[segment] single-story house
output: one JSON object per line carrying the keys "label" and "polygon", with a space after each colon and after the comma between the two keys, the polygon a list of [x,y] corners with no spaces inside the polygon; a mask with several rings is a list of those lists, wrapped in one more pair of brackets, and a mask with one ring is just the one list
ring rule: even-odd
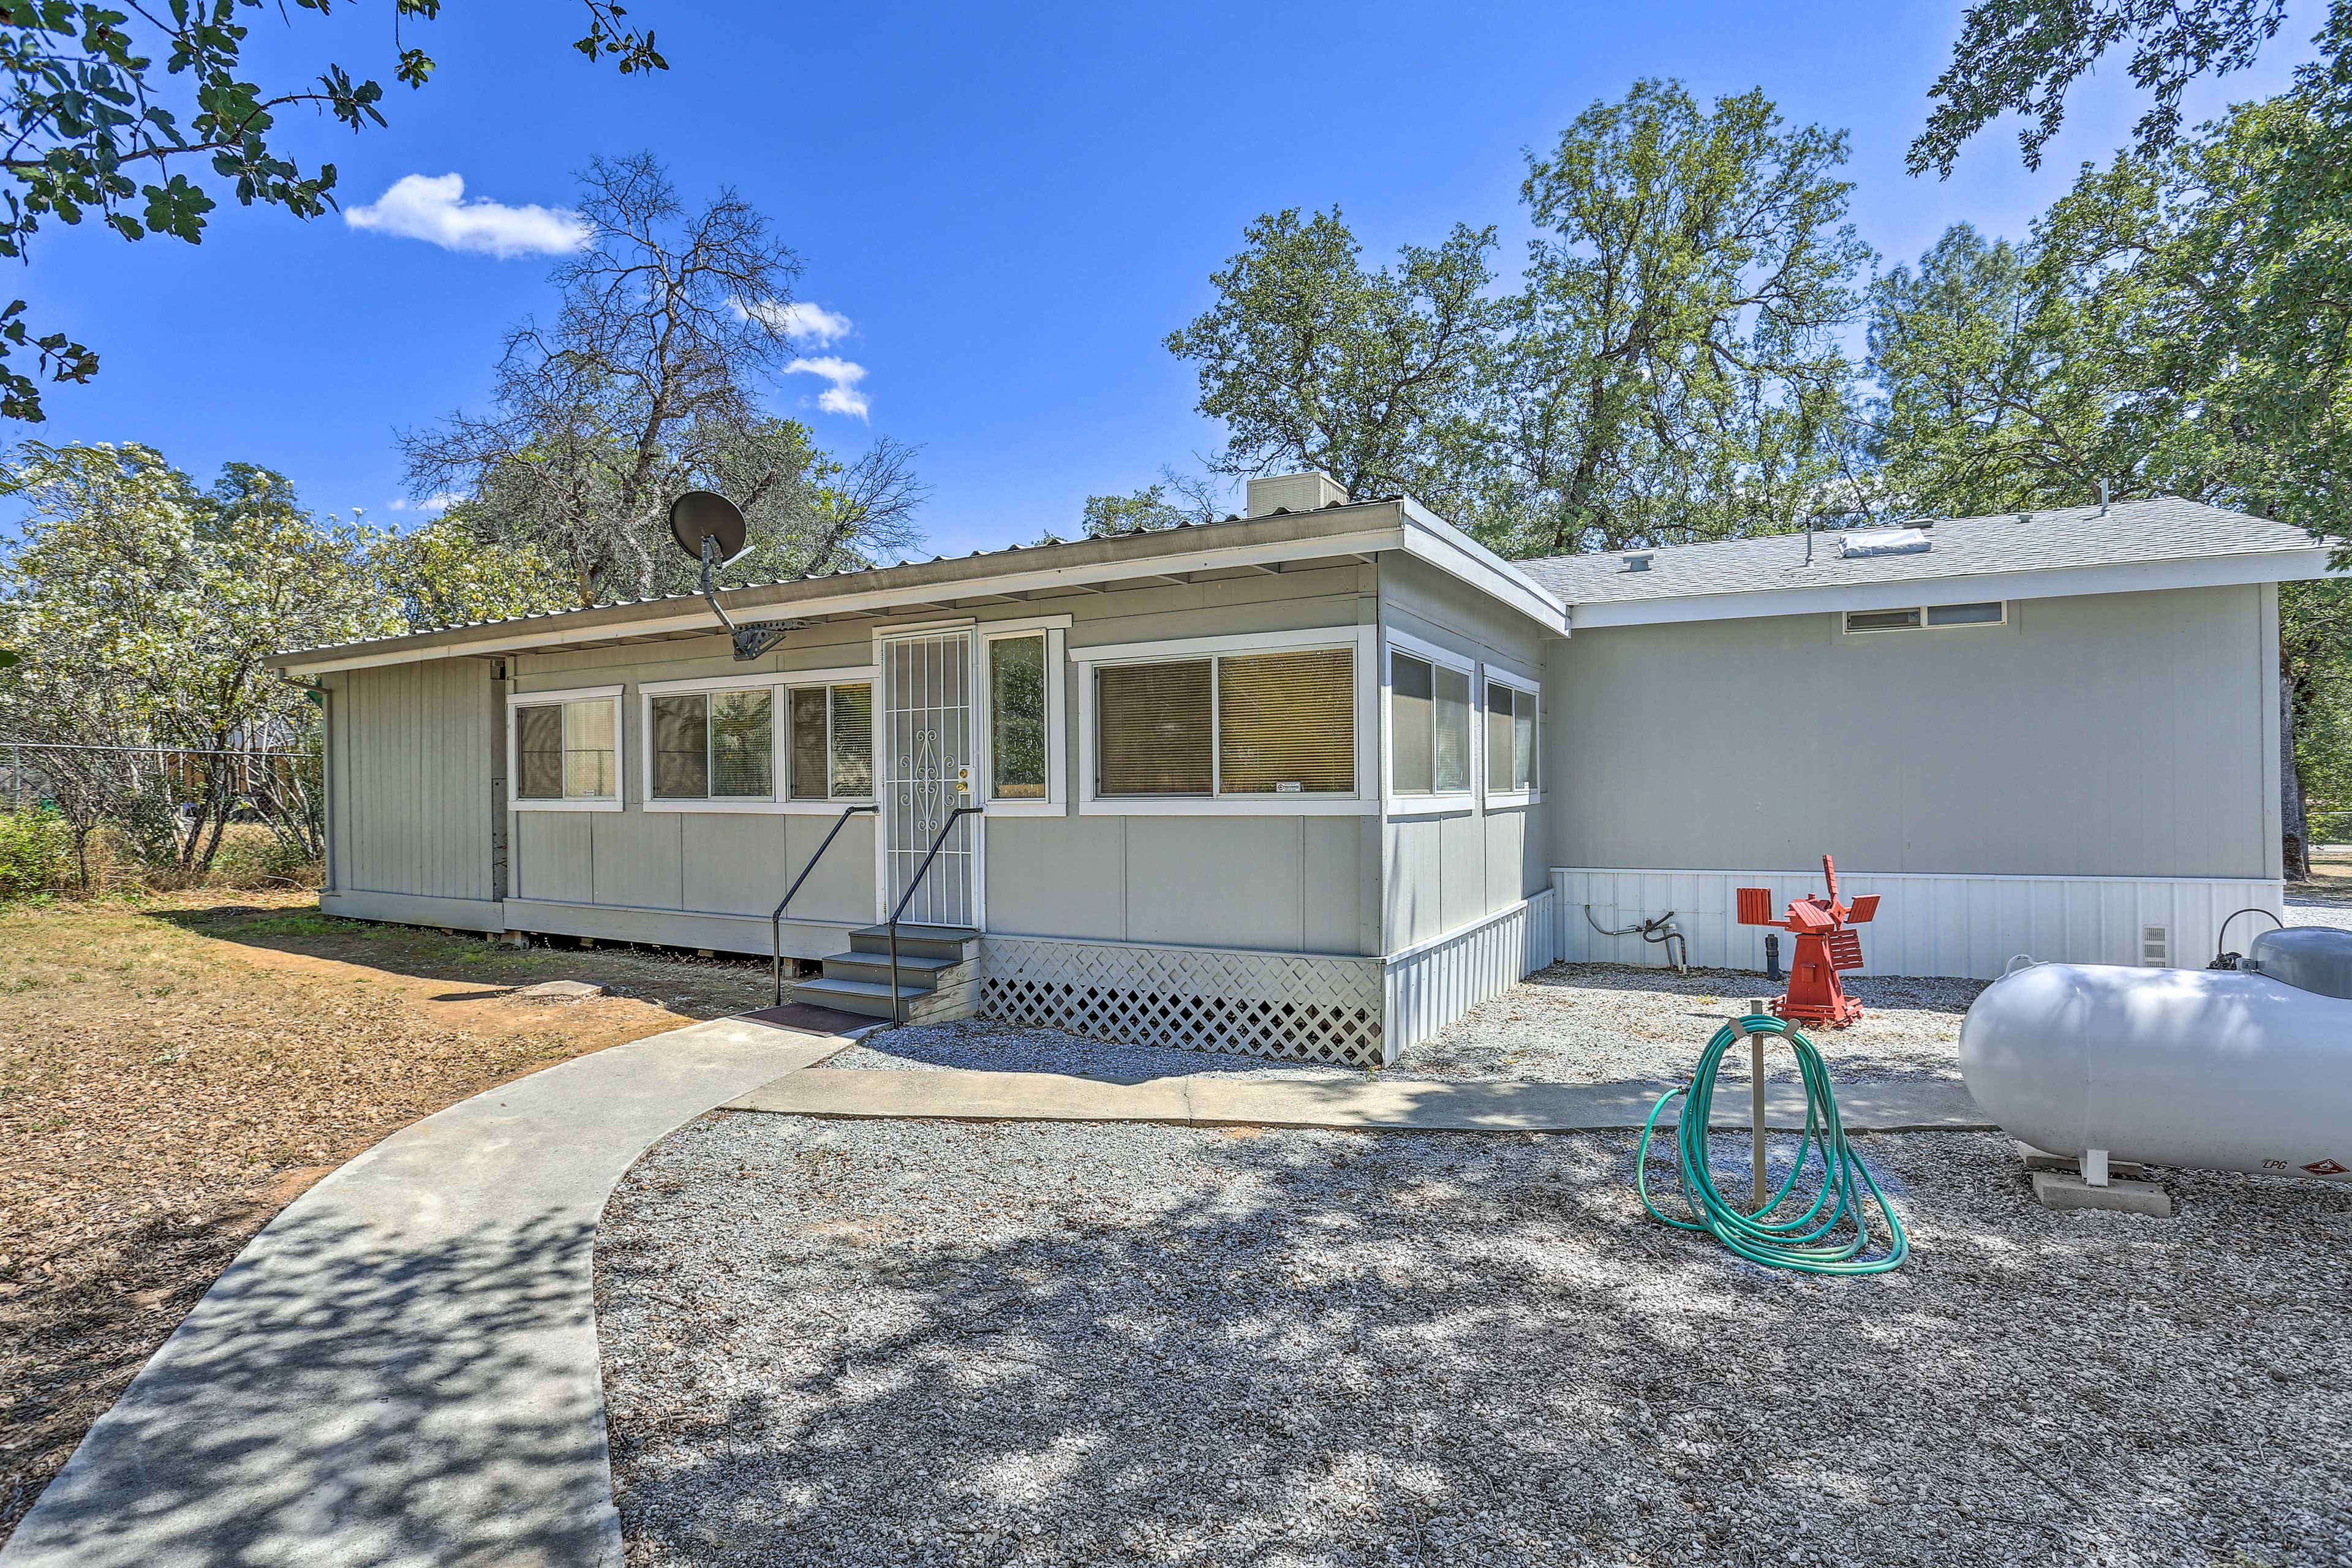
{"label": "single-story house", "polygon": [[[1405,497],[1357,500],[1312,472],[1252,481],[1245,515],[1202,526],[916,562],[723,591],[731,618],[770,627],[771,648],[743,660],[701,597],[631,602],[278,655],[276,664],[326,693],[329,913],[385,921],[684,946],[824,962],[800,995],[850,1010],[1000,1016],[1100,1035],[1377,1064],[1554,958],[1663,963],[1664,948],[1622,931],[1672,911],[1694,963],[1761,969],[1763,931],[1735,923],[1736,887],[1817,892],[1821,853],[1835,853],[1847,890],[1883,896],[1864,952],[1876,973],[1991,976],[2011,957],[2196,965],[2232,910],[2282,904],[2277,583],[2325,574],[2327,552],[2294,527],[2173,500],[1507,563]],[[905,898],[897,996],[878,926]]]}

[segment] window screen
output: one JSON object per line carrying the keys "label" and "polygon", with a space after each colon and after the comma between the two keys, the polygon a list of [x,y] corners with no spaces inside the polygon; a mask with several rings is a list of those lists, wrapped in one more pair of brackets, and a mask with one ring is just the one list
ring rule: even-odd
{"label": "window screen", "polygon": [[1434,668],[1429,662],[1391,651],[1391,658],[1392,764],[1392,790],[1399,795],[1432,794],[1434,786],[1433,702]]}
{"label": "window screen", "polygon": [[1486,788],[1493,793],[1525,792],[1534,789],[1536,712],[1537,699],[1531,693],[1492,681],[1488,686]]}
{"label": "window screen", "polygon": [[1336,648],[1221,658],[1217,672],[1219,788],[1224,794],[1351,792],[1355,787],[1353,650]]}
{"label": "window screen", "polygon": [[1514,738],[1511,787],[1517,791],[1533,791],[1537,786],[1538,776],[1537,744],[1537,714],[1538,698],[1532,693],[1520,689],[1515,693]]}
{"label": "window screen", "polygon": [[563,792],[565,798],[606,800],[615,798],[617,742],[614,703],[607,700],[596,699],[565,703],[562,709]]}
{"label": "window screen", "polygon": [[516,711],[519,769],[518,799],[561,799],[563,794],[563,722],[562,707],[554,705],[519,707]]}
{"label": "window screen", "polygon": [[988,642],[990,691],[991,794],[1002,799],[1044,799],[1046,794],[1045,637],[1041,635],[1032,637],[1000,637]]}
{"label": "window screen", "polygon": [[713,798],[769,798],[773,793],[772,692],[764,689],[716,692],[709,699],[709,793]]}
{"label": "window screen", "polygon": [[793,799],[824,799],[829,797],[828,690],[824,688],[793,688],[788,694],[790,791]]}
{"label": "window screen", "polygon": [[652,791],[655,799],[701,798],[709,795],[707,698],[696,694],[652,698],[649,704],[652,732],[650,740],[653,770]]}
{"label": "window screen", "polygon": [[872,747],[873,706],[871,684],[859,683],[835,686],[830,689],[832,742],[831,783],[834,798],[868,798],[874,795]]}
{"label": "window screen", "polygon": [[1206,659],[1174,663],[1104,667],[1097,673],[1097,793],[1103,795],[1207,795],[1212,794],[1211,665]]}
{"label": "window screen", "polygon": [[1472,726],[1469,674],[1441,665],[1434,671],[1434,734],[1433,755],[1434,786],[1436,793],[1465,792],[1470,788],[1471,743]]}

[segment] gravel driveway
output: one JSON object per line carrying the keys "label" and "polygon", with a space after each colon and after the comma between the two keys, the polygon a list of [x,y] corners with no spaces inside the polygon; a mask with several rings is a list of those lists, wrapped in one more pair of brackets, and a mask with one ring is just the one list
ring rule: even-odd
{"label": "gravel driveway", "polygon": [[[1408,1052],[1383,1079],[1507,1079],[1577,1082],[1686,1077],[1707,1037],[1750,997],[1780,991],[1758,974],[1697,970],[1682,978],[1669,971],[1612,964],[1560,964],[1538,972]],[[1233,1055],[1095,1041],[1057,1031],[972,1020],[878,1034],[833,1059],[835,1068],[908,1070],[945,1068],[1060,1073],[1127,1082],[1188,1074],[1328,1079],[1361,1078],[1360,1071]],[[1868,1009],[1864,1021],[1844,1030],[1808,1030],[1840,1080],[1957,1077],[1958,1023],[1984,983],[1961,979],[1859,979],[1845,982]],[[1794,1076],[1793,1057],[1778,1050],[1767,1057],[1777,1073]]]}
{"label": "gravel driveway", "polygon": [[597,1288],[619,1500],[633,1564],[1134,1563],[1308,1565],[1727,1563],[2278,1564],[2352,1561],[2352,1192],[2261,1179],[2172,1173],[2176,1220],[2039,1210],[1998,1138],[1916,1134],[1863,1141],[1914,1230],[1915,1260],[1892,1277],[1832,1282],[1765,1271],[1645,1219],[1627,1188],[1632,1141],[1606,1136],[1227,1135],[1171,1128],[841,1121],[722,1112],[667,1139],[623,1184],[604,1220]]}

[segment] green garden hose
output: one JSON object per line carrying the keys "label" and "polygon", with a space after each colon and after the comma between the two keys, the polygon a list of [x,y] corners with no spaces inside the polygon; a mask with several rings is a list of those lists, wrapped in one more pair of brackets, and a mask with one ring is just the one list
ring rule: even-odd
{"label": "green garden hose", "polygon": [[[1735,1254],[1756,1263],[1811,1273],[1845,1275],[1882,1272],[1900,1266],[1908,1256],[1908,1240],[1899,1219],[1845,1134],[1822,1058],[1802,1033],[1782,1018],[1757,1014],[1722,1026],[1705,1047],[1690,1082],[1660,1097],[1646,1121],[1637,1157],[1637,1185],[1643,1205],[1654,1218],[1677,1228],[1710,1234]],[[1809,1103],[1801,1149],[1786,1179],[1759,1209],[1746,1209],[1727,1199],[1715,1184],[1707,1156],[1708,1124],[1717,1074],[1726,1053],[1753,1033],[1781,1036],[1798,1057]],[[1677,1096],[1685,1100],[1677,1131],[1677,1155],[1683,1196],[1694,1219],[1678,1219],[1661,1213],[1650,1195],[1646,1156],[1659,1117]],[[1801,1212],[1784,1219],[1771,1216],[1791,1199],[1817,1152],[1823,1166],[1819,1190]],[[1863,1197],[1865,1189],[1884,1220],[1890,1237],[1884,1250],[1873,1254]]]}

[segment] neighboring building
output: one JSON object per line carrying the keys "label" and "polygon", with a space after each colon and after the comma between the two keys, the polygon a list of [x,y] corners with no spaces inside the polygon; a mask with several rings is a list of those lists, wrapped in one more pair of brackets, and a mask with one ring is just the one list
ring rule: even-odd
{"label": "neighboring building", "polygon": [[2174,500],[1712,545],[1506,563],[1404,498],[1353,502],[1313,473],[1252,481],[1247,517],[1198,527],[941,559],[726,592],[738,621],[793,623],[780,648],[741,663],[699,598],[629,603],[278,656],[278,665],[328,689],[331,914],[766,953],[775,902],[805,872],[781,933],[786,956],[831,961],[806,997],[865,1011],[890,1006],[878,923],[946,830],[905,919],[950,931],[902,931],[904,1005],[925,1017],[971,1010],[1097,1034],[1361,1063],[1380,1063],[1554,956],[1660,963],[1660,947],[1595,931],[1674,910],[1696,963],[1761,967],[1761,931],[1732,924],[1734,886],[1813,891],[1822,851],[1836,853],[1847,888],[1885,896],[1864,948],[1877,973],[1993,975],[2012,953],[2110,963],[2199,963],[2231,909],[2281,904],[2276,583],[2324,574],[2326,553],[2296,529]]}

